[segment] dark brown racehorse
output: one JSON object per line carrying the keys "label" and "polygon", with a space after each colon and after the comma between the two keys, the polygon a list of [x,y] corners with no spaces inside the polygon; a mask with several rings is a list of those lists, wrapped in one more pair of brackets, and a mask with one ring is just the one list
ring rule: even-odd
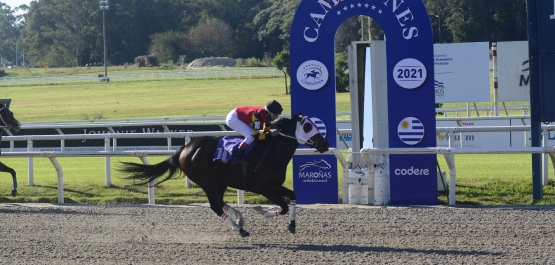
{"label": "dark brown racehorse", "polygon": [[[8,130],[12,134],[16,134],[19,130],[21,125],[10,110],[2,104],[0,104],[0,127]],[[17,188],[18,186],[17,181],[16,174],[15,170],[5,165],[4,163],[0,162],[0,172],[6,172],[11,174],[13,181],[13,189],[11,193],[14,198],[17,194]],[[4,131],[0,132],[0,141]],[[0,152],[1,155],[1,149]]]}
{"label": "dark brown racehorse", "polygon": [[[244,221],[241,213],[224,202],[223,197],[227,188],[231,187],[260,194],[275,204],[281,206],[281,211],[265,211],[260,206],[253,208],[259,213],[267,217],[289,214],[291,222],[288,227],[290,233],[295,233],[296,226],[295,221],[296,197],[294,191],[282,186],[286,178],[286,169],[300,142],[306,144],[322,153],[328,151],[329,144],[320,133],[314,123],[308,117],[300,115],[294,115],[291,119],[282,118],[273,122],[271,127],[280,131],[280,135],[271,137],[262,141],[258,141],[248,155],[248,165],[232,164],[227,164],[219,160],[213,160],[219,138],[215,137],[199,137],[192,140],[163,162],[155,165],[147,165],[125,162],[119,170],[131,174],[127,179],[138,179],[143,184],[166,175],[158,184],[176,176],[182,176],[180,170],[192,181],[201,187],[207,195],[211,209],[243,237],[251,235],[243,227]],[[234,215],[239,219],[236,224],[226,212]],[[289,206],[283,197],[290,198]]]}

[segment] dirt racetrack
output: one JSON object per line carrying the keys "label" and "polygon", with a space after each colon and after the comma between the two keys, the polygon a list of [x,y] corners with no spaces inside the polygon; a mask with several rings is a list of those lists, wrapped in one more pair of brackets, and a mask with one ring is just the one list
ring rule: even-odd
{"label": "dirt racetrack", "polygon": [[244,228],[252,234],[249,238],[243,238],[233,231],[204,204],[191,206],[156,206],[136,205],[100,206],[33,204],[0,204],[0,264],[305,264],[555,264],[555,207],[524,207],[488,208],[439,206],[435,207],[394,207],[327,205],[299,205],[297,213],[297,234],[287,232],[288,216],[265,218],[244,206],[232,205],[243,212],[246,223]]}

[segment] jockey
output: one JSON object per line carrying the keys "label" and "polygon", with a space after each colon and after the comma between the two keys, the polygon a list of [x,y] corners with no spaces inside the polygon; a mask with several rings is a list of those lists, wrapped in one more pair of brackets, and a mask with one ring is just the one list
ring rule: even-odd
{"label": "jockey", "polygon": [[[283,109],[280,103],[274,100],[267,103],[265,107],[251,106],[240,106],[232,110],[226,117],[226,123],[230,128],[244,136],[244,140],[240,144],[238,151],[234,158],[232,159],[232,163],[236,163],[241,162],[244,158],[244,152],[248,145],[252,143],[255,140],[262,140],[266,139],[266,135],[270,130],[270,122],[279,117]],[[258,131],[263,130],[262,134]]]}

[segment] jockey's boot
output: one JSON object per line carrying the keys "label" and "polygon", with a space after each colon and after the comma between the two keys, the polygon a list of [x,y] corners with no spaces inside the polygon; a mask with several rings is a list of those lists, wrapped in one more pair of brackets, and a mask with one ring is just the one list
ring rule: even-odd
{"label": "jockey's boot", "polygon": [[245,159],[245,157],[244,155],[246,147],[249,145],[244,142],[242,142],[239,147],[237,152],[233,158],[231,162],[233,164],[248,164],[248,162],[243,160]]}

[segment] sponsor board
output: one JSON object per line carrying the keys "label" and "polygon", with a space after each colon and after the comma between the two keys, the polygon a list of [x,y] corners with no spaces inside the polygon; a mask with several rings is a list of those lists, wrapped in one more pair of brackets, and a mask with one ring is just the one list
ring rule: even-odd
{"label": "sponsor board", "polygon": [[[517,132],[467,132],[463,133],[454,133],[454,147],[461,147],[461,142],[463,147],[477,148],[488,147],[511,147],[511,135]],[[508,118],[507,120],[477,120],[453,121],[437,121],[437,127],[463,127],[486,126],[511,126],[511,122]],[[438,147],[449,147],[450,135],[446,132],[435,132]],[[523,124],[518,120],[520,124],[514,124],[517,125]]]}
{"label": "sponsor board", "polygon": [[497,62],[498,84],[498,100],[502,102],[519,101],[530,101],[530,69],[529,60],[528,41],[513,41],[511,42],[497,42]]}
{"label": "sponsor board", "polygon": [[489,42],[478,42],[476,43],[464,43],[434,44],[434,65],[435,73],[434,77],[435,95],[435,103],[460,102],[490,102],[490,96]]}

